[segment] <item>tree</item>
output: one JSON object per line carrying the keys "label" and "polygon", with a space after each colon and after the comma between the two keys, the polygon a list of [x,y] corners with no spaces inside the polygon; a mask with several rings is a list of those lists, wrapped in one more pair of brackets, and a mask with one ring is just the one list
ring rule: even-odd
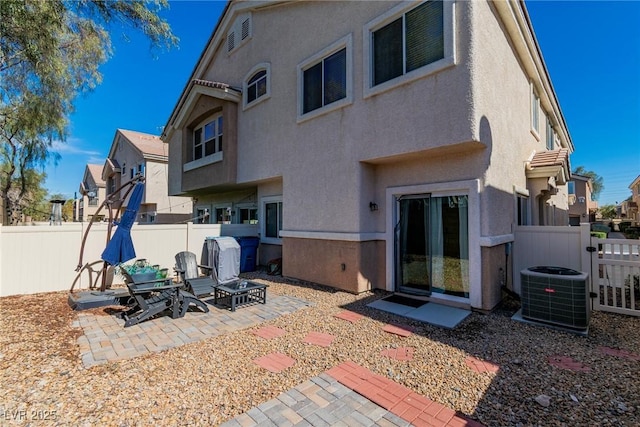
{"label": "tree", "polygon": [[52,141],[57,140],[64,141],[69,117],[73,110],[73,102],[78,95],[90,91],[101,82],[99,67],[111,54],[111,40],[107,30],[115,25],[142,31],[149,39],[153,47],[171,47],[177,42],[167,22],[158,16],[159,10],[168,5],[166,0],[133,1],[123,0],[85,0],[77,1],[55,0],[1,0],[0,5],[0,160],[3,176],[0,194],[4,202],[5,223],[27,192],[20,186],[16,197],[10,197],[17,183],[24,184],[27,171],[42,167],[49,159],[55,160],[57,155],[51,152]]}
{"label": "tree", "polygon": [[579,166],[574,169],[573,173],[576,174],[586,176],[591,178],[592,189],[591,200],[597,200],[601,192],[604,188],[604,182],[603,178],[596,173],[592,171],[587,171],[583,166]]}
{"label": "tree", "polygon": [[607,205],[605,205],[599,208],[599,212],[603,219],[612,219],[616,218],[617,214],[617,209],[615,205],[611,204]]}

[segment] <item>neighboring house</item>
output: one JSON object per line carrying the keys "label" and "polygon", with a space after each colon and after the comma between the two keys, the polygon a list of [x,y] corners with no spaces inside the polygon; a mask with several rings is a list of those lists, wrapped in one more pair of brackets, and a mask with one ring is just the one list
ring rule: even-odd
{"label": "neighboring house", "polygon": [[99,207],[104,201],[106,197],[105,181],[101,177],[102,166],[97,164],[87,164],[85,170],[82,181],[79,188],[80,197],[76,200],[75,209],[75,220],[80,222],[93,221],[102,221],[105,217],[106,213],[104,209],[96,216],[96,213]]}
{"label": "neighboring house", "polygon": [[258,221],[260,233],[260,264],[281,255],[284,275],[356,292],[377,288],[433,297],[437,301],[488,310],[499,304],[512,241],[514,226],[521,224],[568,225],[569,155],[574,149],[523,1],[433,1],[419,2],[308,2],[304,1],[268,2],[229,1],[161,136],[169,145],[169,194],[197,197],[196,213],[212,222],[235,223]]}
{"label": "neighboring house", "polygon": [[[119,188],[139,175],[145,176],[145,189],[137,220],[141,223],[156,223],[160,224],[184,222],[191,220],[192,206],[192,201],[190,197],[168,196],[167,145],[157,136],[128,130],[118,129],[115,134],[108,156],[102,169],[101,175],[106,184],[106,195],[111,196]],[[120,210],[127,208],[125,200]],[[118,197],[124,196],[125,188]]]}
{"label": "neighboring house", "polygon": [[592,200],[592,181],[590,177],[573,173],[571,176],[571,181],[568,182],[569,204],[569,224],[575,226],[585,222],[595,222],[595,218],[598,206],[597,201]]}
{"label": "neighboring house", "polygon": [[628,186],[631,191],[631,200],[625,201],[627,202],[626,211],[626,218],[631,221],[637,226],[640,226],[640,212],[639,208],[640,204],[640,175]]}

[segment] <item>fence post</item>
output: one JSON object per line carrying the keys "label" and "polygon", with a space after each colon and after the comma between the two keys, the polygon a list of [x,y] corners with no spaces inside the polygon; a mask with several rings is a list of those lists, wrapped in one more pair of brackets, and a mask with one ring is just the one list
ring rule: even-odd
{"label": "fence post", "polygon": [[591,277],[591,253],[587,249],[591,244],[590,223],[580,223],[580,236],[581,270],[583,272],[587,272]]}

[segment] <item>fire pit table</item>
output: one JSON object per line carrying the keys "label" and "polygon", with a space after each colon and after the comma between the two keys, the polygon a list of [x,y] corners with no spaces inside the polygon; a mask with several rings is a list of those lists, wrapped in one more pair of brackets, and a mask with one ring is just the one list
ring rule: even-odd
{"label": "fire pit table", "polygon": [[266,304],[266,285],[244,280],[216,286],[214,293],[214,304],[230,307],[232,311],[241,306],[257,303]]}

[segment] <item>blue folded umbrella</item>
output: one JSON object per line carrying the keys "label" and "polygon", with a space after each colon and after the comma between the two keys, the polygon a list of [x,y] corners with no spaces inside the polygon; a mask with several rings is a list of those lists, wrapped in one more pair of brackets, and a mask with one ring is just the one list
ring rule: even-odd
{"label": "blue folded umbrella", "polygon": [[136,219],[141,202],[144,189],[144,183],[138,182],[132,193],[124,213],[113,236],[107,245],[101,256],[104,261],[112,265],[117,265],[136,257],[136,255],[131,236],[131,229]]}

